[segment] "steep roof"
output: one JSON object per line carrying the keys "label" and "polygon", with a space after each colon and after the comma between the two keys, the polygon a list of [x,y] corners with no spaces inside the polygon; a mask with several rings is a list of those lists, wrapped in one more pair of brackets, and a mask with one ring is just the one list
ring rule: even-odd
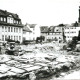
{"label": "steep roof", "polygon": [[49,32],[52,33],[54,32],[55,26],[50,26],[49,28]]}
{"label": "steep roof", "polygon": [[8,12],[5,10],[1,10],[0,8],[0,16],[5,16],[6,17],[10,15],[14,16],[12,17],[19,20],[20,20],[19,16],[16,14]]}
{"label": "steep roof", "polygon": [[48,26],[41,26],[40,29],[41,33],[47,33],[48,31]]}
{"label": "steep roof", "polygon": [[27,26],[26,24],[23,28],[23,31],[30,32],[32,32]]}
{"label": "steep roof", "polygon": [[36,24],[27,24],[31,27],[29,28],[35,28]]}

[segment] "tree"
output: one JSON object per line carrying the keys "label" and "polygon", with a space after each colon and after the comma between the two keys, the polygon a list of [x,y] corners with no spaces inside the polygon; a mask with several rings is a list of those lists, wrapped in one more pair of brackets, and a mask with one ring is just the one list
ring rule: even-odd
{"label": "tree", "polygon": [[71,39],[73,40],[68,43],[68,47],[70,47],[73,51],[76,47],[76,45],[78,41],[78,36],[77,38],[76,36]]}
{"label": "tree", "polygon": [[36,43],[40,42],[40,43],[45,40],[45,37],[43,36],[38,37],[36,39]]}

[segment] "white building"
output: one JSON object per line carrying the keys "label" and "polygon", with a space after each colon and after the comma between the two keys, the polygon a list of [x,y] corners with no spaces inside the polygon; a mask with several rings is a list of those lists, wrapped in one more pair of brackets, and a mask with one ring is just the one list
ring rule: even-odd
{"label": "white building", "polygon": [[72,40],[72,38],[76,36],[77,37],[78,37],[80,29],[80,25],[79,22],[77,26],[73,25],[75,24],[70,25],[66,25],[65,29],[64,27],[64,31],[66,38],[66,40],[67,42]]}
{"label": "white building", "polygon": [[5,39],[12,39],[10,40],[20,41],[21,44],[22,41],[22,37],[23,29],[22,31],[23,26],[21,22],[21,20],[17,14],[12,13],[2,10],[0,10],[0,40],[4,42],[7,40]]}
{"label": "white building", "polygon": [[45,38],[44,42],[45,41],[47,41],[48,30],[48,26],[40,26],[40,30],[41,36],[44,36]]}
{"label": "white building", "polygon": [[31,40],[31,36],[32,32],[29,27],[29,25],[25,25],[23,29],[23,41],[26,40]]}
{"label": "white building", "polygon": [[45,26],[41,26],[41,35],[45,37],[45,41],[55,41],[53,40],[59,41],[57,42],[63,41],[63,29],[62,31],[63,27],[64,26],[49,26],[51,27]]}
{"label": "white building", "polygon": [[[26,34],[24,35],[26,40],[36,40],[37,37],[40,37],[40,29],[39,25],[33,24],[28,24],[28,22],[25,26],[27,29]],[[25,30],[26,30],[26,29],[25,28]]]}

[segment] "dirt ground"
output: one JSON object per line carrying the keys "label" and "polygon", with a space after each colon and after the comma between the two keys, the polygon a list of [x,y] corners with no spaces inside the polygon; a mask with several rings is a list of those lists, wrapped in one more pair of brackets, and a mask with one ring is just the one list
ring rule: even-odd
{"label": "dirt ground", "polygon": [[[1,80],[4,78],[6,80],[28,80],[28,78],[30,74],[30,72],[34,71],[35,75],[33,75],[37,77],[37,80],[45,80],[62,79],[69,79],[67,78],[71,77],[75,75],[75,73],[77,74],[75,78],[74,76],[75,80],[76,78],[80,78],[80,77],[78,77],[80,72],[75,70],[80,70],[79,68],[80,66],[80,55],[76,52],[72,53],[74,52],[67,52],[66,50],[62,50],[62,48],[64,44],[62,43],[58,44],[60,43],[45,43],[43,44],[34,44],[24,45],[20,45],[22,50],[23,51],[18,54],[22,54],[17,56],[12,55],[8,55],[4,53],[5,49],[3,47],[2,50],[2,54],[0,56],[0,76]],[[12,77],[10,76],[14,76],[14,78]],[[70,75],[71,74],[73,75]]]}

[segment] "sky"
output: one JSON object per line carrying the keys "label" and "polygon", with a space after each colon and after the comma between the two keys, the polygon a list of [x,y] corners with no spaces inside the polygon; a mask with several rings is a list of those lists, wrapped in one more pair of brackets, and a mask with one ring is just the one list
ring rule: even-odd
{"label": "sky", "polygon": [[9,11],[7,12],[11,12],[17,14],[18,14],[21,19],[23,24],[29,23],[30,24],[48,25],[54,25],[63,24],[61,23],[66,24],[70,24],[76,22],[74,21],[78,21],[79,14],[79,10],[78,12],[80,4],[80,0],[0,0],[0,9],[5,10]]}

